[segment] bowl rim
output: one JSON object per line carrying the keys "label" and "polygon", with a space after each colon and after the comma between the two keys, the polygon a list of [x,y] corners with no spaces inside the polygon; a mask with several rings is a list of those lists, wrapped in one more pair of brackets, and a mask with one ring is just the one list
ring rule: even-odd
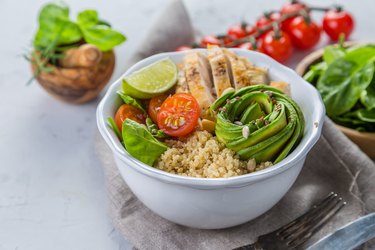
{"label": "bowl rim", "polygon": [[[247,185],[262,180],[266,179],[285,171],[291,167],[297,165],[298,162],[304,159],[309,151],[313,147],[320,137],[325,115],[325,109],[319,93],[314,87],[303,79],[293,70],[277,62],[268,56],[261,53],[257,52],[234,48],[229,50],[242,54],[255,55],[262,58],[270,67],[278,67],[277,71],[285,71],[301,81],[305,86],[315,97],[317,102],[313,104],[317,115],[317,123],[312,126],[310,135],[302,145],[302,140],[299,144],[287,157],[280,162],[268,168],[244,175],[224,178],[207,178],[183,176],[163,171],[147,165],[132,157],[123,147],[119,147],[114,140],[119,140],[107,125],[103,112],[105,104],[111,101],[109,98],[117,91],[119,82],[130,72],[147,61],[151,61],[160,58],[184,54],[188,53],[189,51],[159,53],[146,58],[136,63],[132,66],[113,83],[111,85],[97,107],[97,124],[99,131],[106,142],[111,149],[115,156],[119,158],[129,167],[140,173],[164,182],[187,186],[193,186],[197,188],[228,187],[235,187]],[[206,49],[194,49],[194,51],[202,52],[206,51]]]}

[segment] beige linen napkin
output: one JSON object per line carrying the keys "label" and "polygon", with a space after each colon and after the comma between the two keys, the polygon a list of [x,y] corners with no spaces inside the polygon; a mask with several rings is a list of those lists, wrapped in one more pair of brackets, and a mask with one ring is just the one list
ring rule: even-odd
{"label": "beige linen napkin", "polygon": [[[253,242],[259,235],[269,232],[290,221],[308,209],[312,204],[332,191],[339,193],[349,204],[321,230],[314,237],[310,242],[313,242],[324,235],[357,218],[375,210],[375,167],[373,162],[338,130],[327,117],[323,128],[322,137],[308,155],[305,165],[296,182],[283,199],[268,212],[254,220],[236,227],[220,230],[201,230],[184,227],[170,222],[156,215],[142,204],[131,192],[118,171],[109,148],[98,133],[96,140],[96,150],[103,164],[105,175],[112,219],[115,225],[127,240],[129,240],[138,249],[229,249]],[[132,63],[142,58],[161,51],[171,51],[179,45],[190,43],[193,38],[193,33],[189,18],[183,5],[179,0],[173,0],[155,23],[153,30],[159,29],[151,33],[134,57]],[[375,244],[370,242],[364,248],[371,249],[375,248]]]}

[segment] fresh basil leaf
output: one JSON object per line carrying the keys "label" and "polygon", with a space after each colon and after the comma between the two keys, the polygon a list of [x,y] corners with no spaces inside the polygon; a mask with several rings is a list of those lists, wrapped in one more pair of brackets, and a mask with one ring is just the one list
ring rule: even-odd
{"label": "fresh basil leaf", "polygon": [[108,51],[112,49],[126,40],[125,36],[118,32],[113,30],[107,26],[105,25],[96,25],[89,28],[86,28],[82,30],[85,41],[96,46],[102,51]]}
{"label": "fresh basil leaf", "polygon": [[340,58],[344,56],[346,54],[344,49],[339,46],[336,46],[332,45],[324,48],[323,59],[328,65],[338,58]]}
{"label": "fresh basil leaf", "polygon": [[77,21],[78,25],[82,31],[85,41],[98,47],[102,51],[109,51],[114,47],[120,44],[126,40],[125,36],[118,32],[113,30],[108,23],[104,21],[99,19],[98,14],[95,10],[86,10],[79,13]]}
{"label": "fresh basil leaf", "polygon": [[352,51],[341,58],[336,59],[328,66],[327,70],[323,73],[318,82],[317,87],[325,104],[327,113],[330,117],[334,117],[349,111],[356,103],[360,97],[362,92],[369,86],[373,77],[375,70],[373,62],[375,59],[375,48],[363,47]]}
{"label": "fresh basil leaf", "polygon": [[112,117],[108,117],[107,119],[107,123],[112,129],[115,133],[121,142],[123,140],[122,137],[122,135],[120,131]]}
{"label": "fresh basil leaf", "polygon": [[145,109],[143,107],[138,100],[130,96],[125,94],[121,91],[117,91],[117,93],[121,98],[125,104],[128,104],[140,109],[144,112],[146,113]]}
{"label": "fresh basil leaf", "polygon": [[48,46],[52,43],[56,43],[56,45],[68,44],[77,42],[82,39],[82,34],[78,26],[73,22],[69,20],[69,9],[66,5],[53,3],[45,5],[40,12],[39,17],[39,28],[34,39],[34,46],[43,48]]}
{"label": "fresh basil leaf", "polygon": [[86,10],[79,13],[77,19],[77,23],[80,27],[81,29],[97,25],[99,21],[97,11],[93,10]]}
{"label": "fresh basil leaf", "polygon": [[168,147],[153,137],[151,133],[147,129],[145,125],[136,122],[129,119],[126,119],[123,124],[122,130],[122,134],[125,147],[128,153],[135,158],[148,165],[152,166],[162,153],[166,151]]}

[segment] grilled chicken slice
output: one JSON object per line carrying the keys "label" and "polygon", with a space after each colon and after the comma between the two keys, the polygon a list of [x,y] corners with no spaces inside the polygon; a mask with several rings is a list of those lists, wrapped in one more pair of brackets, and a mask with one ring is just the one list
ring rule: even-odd
{"label": "grilled chicken slice", "polygon": [[225,89],[232,87],[229,73],[230,71],[228,64],[227,59],[222,49],[216,45],[208,45],[207,48],[208,48],[207,57],[209,61],[212,70],[213,80],[217,97],[220,97]]}
{"label": "grilled chicken slice", "polygon": [[181,63],[180,65],[178,65],[179,72],[178,73],[178,81],[176,87],[176,93],[190,93],[189,90],[187,82],[185,76],[184,67]]}
{"label": "grilled chicken slice", "polygon": [[268,73],[268,69],[266,68],[259,67],[255,67],[248,59],[244,57],[240,57],[240,60],[242,60],[246,66],[247,70],[247,73],[250,78],[250,85],[265,84],[269,84]]}
{"label": "grilled chicken slice", "polygon": [[200,106],[201,110],[201,117],[210,119],[210,115],[208,113],[208,109],[214,100],[214,97],[212,93],[212,87],[213,89],[211,74],[211,69],[206,57],[200,53],[192,52],[187,54],[183,60],[185,76],[188,87],[190,92],[197,100]]}
{"label": "grilled chicken slice", "polygon": [[239,89],[244,87],[250,85],[251,81],[250,76],[247,71],[247,67],[245,61],[243,60],[233,52],[226,49],[223,49],[225,55],[226,55],[227,59],[229,62],[229,67],[231,72],[231,76],[233,80],[233,84],[235,89]]}
{"label": "grilled chicken slice", "polygon": [[234,53],[224,48],[224,52],[227,57],[230,64],[233,80],[234,85],[236,89],[239,89],[246,86],[260,84],[269,84],[268,76],[267,78],[268,73],[267,69],[254,66],[248,59],[244,57],[238,56]]}

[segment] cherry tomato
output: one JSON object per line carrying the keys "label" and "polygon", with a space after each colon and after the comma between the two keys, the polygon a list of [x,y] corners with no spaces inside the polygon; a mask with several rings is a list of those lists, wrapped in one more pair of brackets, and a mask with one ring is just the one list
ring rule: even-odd
{"label": "cherry tomato", "polygon": [[175,49],[177,50],[174,51],[184,51],[192,49],[192,47],[187,45],[182,45],[184,46],[181,46]]}
{"label": "cherry tomato", "polygon": [[256,28],[250,25],[248,25],[245,23],[241,24],[236,24],[230,27],[227,32],[228,36],[232,37],[234,39],[240,39],[253,34],[256,32]]}
{"label": "cherry tomato", "polygon": [[274,21],[277,21],[281,17],[280,13],[276,12],[272,12],[274,13],[267,13],[265,14],[256,21],[256,27],[261,28],[267,25],[268,25]]}
{"label": "cherry tomato", "polygon": [[127,104],[124,104],[120,106],[116,113],[115,118],[115,122],[120,131],[122,131],[122,125],[123,123],[127,118],[137,122],[140,123],[145,124],[146,116],[146,114],[140,109],[131,105]]}
{"label": "cherry tomato", "polygon": [[260,44],[256,44],[255,49],[254,46],[251,42],[247,42],[243,43],[236,47],[240,48],[254,51],[262,52],[263,54],[262,48],[258,45]]}
{"label": "cherry tomato", "polygon": [[161,106],[164,101],[168,96],[166,95],[161,95],[153,97],[152,97],[149,103],[147,112],[154,123],[157,123],[157,115],[159,111]]}
{"label": "cherry tomato", "polygon": [[169,96],[163,103],[157,115],[157,121],[158,127],[162,130],[167,134],[171,136],[184,136],[192,132],[195,128],[198,122],[200,114],[200,108],[198,103],[194,97],[190,94],[183,93],[179,93],[172,96]]}
{"label": "cherry tomato", "polygon": [[[291,2],[284,4],[280,10],[280,13],[284,15],[284,14],[288,14],[297,12],[307,7],[306,6],[306,5],[300,2],[296,1],[291,1]],[[290,17],[282,22],[281,29],[286,32],[291,22],[295,17]]]}
{"label": "cherry tomato", "polygon": [[218,38],[221,42],[221,44],[227,45],[233,42],[233,38],[227,35],[223,35],[221,36],[217,36]]}
{"label": "cherry tomato", "polygon": [[291,55],[293,50],[291,41],[287,33],[286,33],[282,31],[276,32],[280,34],[275,34],[275,31],[272,30],[267,33],[266,34],[262,41],[261,46],[262,50],[268,55],[280,62],[285,62]]}
{"label": "cherry tomato", "polygon": [[351,14],[345,11],[341,11],[340,9],[336,10],[330,10],[326,12],[323,18],[323,28],[324,30],[332,40],[338,40],[339,37],[342,32],[344,34],[346,39],[349,37],[353,30],[355,23],[354,25],[354,20]]}
{"label": "cherry tomato", "polygon": [[309,49],[313,47],[319,42],[320,38],[321,31],[318,25],[312,21],[309,23],[307,23],[304,18],[305,17],[299,16],[293,19],[290,24],[289,24],[287,33],[288,33],[292,41],[293,45],[294,45],[298,48],[303,49]]}
{"label": "cherry tomato", "polygon": [[220,40],[221,39],[219,39],[215,36],[211,35],[207,35],[209,36],[206,36],[201,39],[200,46],[204,48],[206,48],[208,44],[214,45],[218,45],[220,46],[222,44]]}
{"label": "cherry tomato", "polygon": [[292,1],[283,5],[280,11],[281,14],[288,14],[296,12],[301,10],[307,7],[306,6],[304,3],[303,3],[296,1]]}

